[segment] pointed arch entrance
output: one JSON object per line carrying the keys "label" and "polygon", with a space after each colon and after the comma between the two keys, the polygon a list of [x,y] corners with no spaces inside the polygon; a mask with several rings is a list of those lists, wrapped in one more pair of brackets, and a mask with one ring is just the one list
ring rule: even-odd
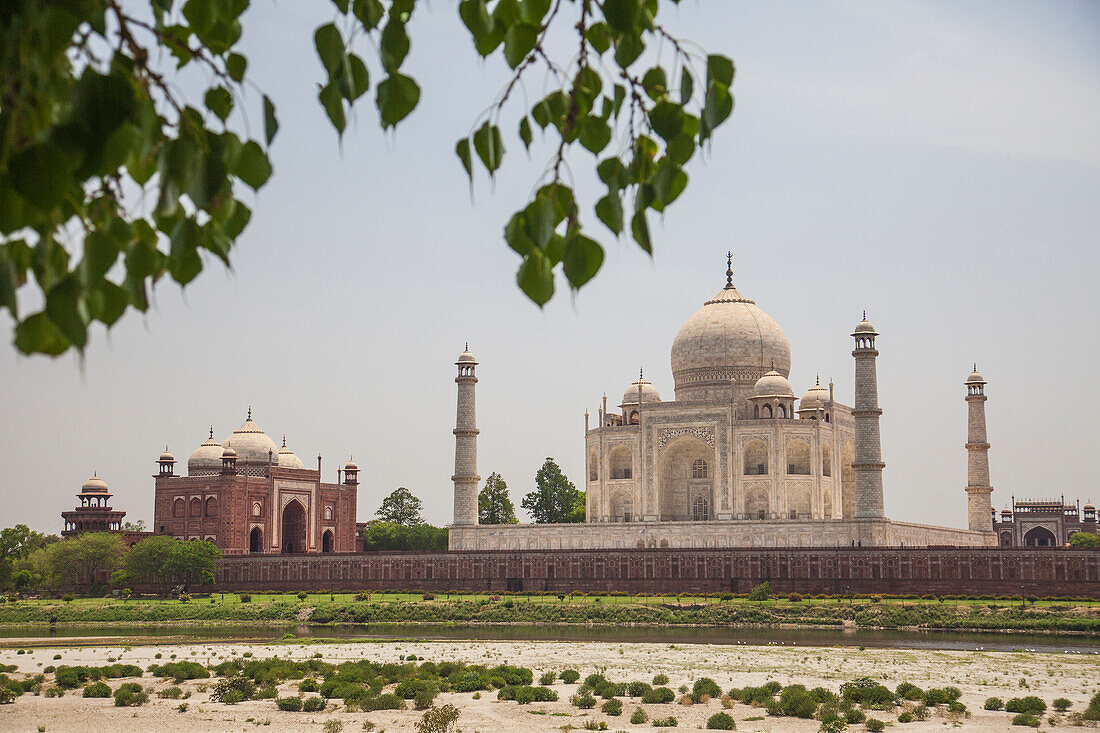
{"label": "pointed arch entrance", "polygon": [[326,530],[322,537],[322,553],[330,553],[334,551],[334,538],[331,530]]}
{"label": "pointed arch entrance", "polygon": [[301,553],[306,551],[306,515],[304,507],[297,499],[292,499],[282,511],[282,548],[284,553]]}
{"label": "pointed arch entrance", "polygon": [[263,542],[262,529],[259,527],[254,527],[251,531],[249,537],[249,553],[260,553],[263,549]]}
{"label": "pointed arch entrance", "polygon": [[[661,521],[693,521],[697,515],[700,521],[712,518],[711,508],[714,504],[714,478],[712,467],[714,460],[714,449],[702,440],[692,436],[682,436],[671,443],[662,451],[659,460],[658,506]],[[696,512],[697,506],[706,509]]]}

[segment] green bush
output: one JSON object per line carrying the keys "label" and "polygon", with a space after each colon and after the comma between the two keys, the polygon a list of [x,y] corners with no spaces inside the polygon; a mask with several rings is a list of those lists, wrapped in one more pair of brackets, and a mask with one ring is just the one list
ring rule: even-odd
{"label": "green bush", "polygon": [[301,711],[303,703],[301,697],[293,696],[289,697],[276,698],[275,702],[278,709],[282,711],[295,712]]}
{"label": "green bush", "polygon": [[630,697],[641,697],[652,688],[648,683],[637,681],[628,683],[627,688],[627,695]]}
{"label": "green bush", "polygon": [[898,698],[913,701],[922,701],[925,697],[924,691],[920,688],[908,682],[904,682],[896,687],[896,694]]}
{"label": "green bush", "polygon": [[143,705],[148,701],[148,696],[142,689],[141,685],[137,683],[123,683],[114,693],[115,706],[120,707],[135,707]]}
{"label": "green bush", "polygon": [[317,712],[325,709],[326,705],[325,699],[319,696],[311,696],[302,700],[302,712]]}
{"label": "green bush", "polygon": [[416,726],[417,733],[446,733],[452,730],[460,714],[458,709],[452,705],[448,704],[441,707],[433,707],[425,713]]}
{"label": "green bush", "polygon": [[305,678],[299,684],[299,692],[315,692],[319,691],[320,687],[319,683],[314,678]]}
{"label": "green bush", "polygon": [[664,704],[673,702],[676,697],[674,692],[669,687],[654,687],[642,695],[642,702],[648,704]]}
{"label": "green bush", "polygon": [[631,714],[630,721],[631,724],[639,725],[648,721],[648,715],[643,708],[638,708]]}
{"label": "green bush", "polygon": [[907,723],[915,721],[915,716],[909,712],[902,712],[898,717],[898,722],[903,723]]}
{"label": "green bush", "polygon": [[273,685],[269,685],[258,689],[253,696],[253,700],[264,700],[277,698],[278,694],[277,688]]}
{"label": "green bush", "polygon": [[1052,701],[1052,707],[1058,712],[1064,712],[1068,710],[1072,705],[1071,701],[1065,698],[1058,698]]}
{"label": "green bush", "polygon": [[652,720],[652,727],[678,727],[678,720],[672,716]]}
{"label": "green bush", "polygon": [[734,720],[728,713],[720,712],[711,716],[707,721],[706,728],[717,730],[735,730],[736,726]]}
{"label": "green bush", "polygon": [[83,690],[82,697],[87,698],[106,698],[111,697],[112,692],[109,686],[100,680],[87,686]]}
{"label": "green bush", "polygon": [[173,686],[157,692],[158,698],[165,699],[179,699],[182,695],[182,691],[180,687]]}
{"label": "green bush", "polygon": [[541,686],[547,686],[552,684],[556,681],[557,677],[557,673],[552,671],[548,671],[543,673],[540,677],[539,681]]}
{"label": "green bush", "polygon": [[1027,696],[1023,698],[1013,698],[1005,703],[1005,710],[1012,713],[1039,714],[1044,713],[1047,707],[1044,701],[1036,696]]}
{"label": "green bush", "polygon": [[235,676],[221,680],[214,685],[210,695],[210,702],[222,702],[226,704],[234,704],[241,701],[251,699],[256,691],[256,685],[249,678],[242,676]]}
{"label": "green bush", "polygon": [[574,684],[579,680],[580,674],[576,670],[570,669],[566,669],[561,672],[560,677],[563,682],[567,684]]}
{"label": "green bush", "polygon": [[770,582],[766,581],[753,588],[751,592],[748,595],[748,600],[753,601],[764,601],[770,599],[771,593]]}
{"label": "green bush", "polygon": [[304,591],[301,591],[296,594],[298,598],[300,601],[304,601],[308,598],[308,594]]}
{"label": "green bush", "polygon": [[860,705],[866,708],[881,709],[893,707],[895,703],[895,694],[884,686],[867,677],[843,684],[840,689],[843,700]]}
{"label": "green bush", "polygon": [[210,674],[208,670],[200,664],[188,661],[180,661],[178,662],[170,662],[160,665],[151,665],[147,670],[156,677],[171,678],[176,684],[187,680],[208,678]]}
{"label": "green bush", "polygon": [[244,593],[239,595],[239,599],[240,603],[250,603],[252,599],[250,594]]}
{"label": "green bush", "polygon": [[848,724],[856,724],[865,721],[867,716],[861,709],[852,707],[844,711],[844,718]]}
{"label": "green bush", "polygon": [[884,731],[886,725],[884,721],[871,718],[866,720],[865,726],[868,731],[877,732]]}
{"label": "green bush", "polygon": [[984,705],[985,710],[995,711],[1004,710],[1004,702],[1000,698],[994,697],[986,698]]}
{"label": "green bush", "polygon": [[574,694],[570,699],[571,704],[580,709],[591,709],[595,707],[597,702],[595,697],[587,692]]}
{"label": "green bush", "polygon": [[601,707],[602,712],[610,716],[620,716],[622,713],[622,704],[620,700],[612,698],[614,699],[607,700]]}
{"label": "green bush", "polygon": [[1012,718],[1012,725],[1017,726],[1024,726],[1036,728],[1040,727],[1040,719],[1034,715],[1027,713],[1019,713]]}
{"label": "green bush", "polygon": [[1100,721],[1100,692],[1091,699],[1089,704],[1082,715],[1083,720],[1096,721]]}
{"label": "green bush", "polygon": [[652,686],[663,686],[669,684],[669,678],[665,673],[655,675],[652,681]]}
{"label": "green bush", "polygon": [[404,700],[395,694],[387,693],[372,698],[368,698],[360,703],[362,709],[366,711],[387,710],[404,710],[406,707]]}
{"label": "green bush", "polygon": [[803,685],[791,685],[784,689],[780,695],[778,703],[781,715],[806,719],[813,717],[818,705]]}
{"label": "green bush", "polygon": [[713,679],[704,677],[697,679],[693,685],[691,695],[693,702],[699,703],[704,695],[714,699],[720,698],[722,694],[722,690]]}

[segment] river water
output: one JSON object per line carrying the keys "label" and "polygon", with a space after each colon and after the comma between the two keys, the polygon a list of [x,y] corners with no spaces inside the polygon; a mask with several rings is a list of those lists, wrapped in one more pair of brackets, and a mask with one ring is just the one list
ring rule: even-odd
{"label": "river water", "polygon": [[299,638],[354,639],[405,639],[471,641],[560,641],[626,643],[764,645],[819,647],[838,646],[860,646],[881,648],[1012,651],[1016,650],[1051,653],[1100,654],[1100,638],[1067,635],[811,628],[653,627],[624,627],[557,625],[472,626],[451,624],[265,625],[207,624],[183,627],[176,625],[108,626],[60,625],[54,629],[18,627],[0,628],[0,642],[8,646],[20,639],[33,640],[39,644],[50,637],[83,644],[101,642],[105,644],[121,637],[146,639],[151,643],[266,641],[283,639],[287,633]]}

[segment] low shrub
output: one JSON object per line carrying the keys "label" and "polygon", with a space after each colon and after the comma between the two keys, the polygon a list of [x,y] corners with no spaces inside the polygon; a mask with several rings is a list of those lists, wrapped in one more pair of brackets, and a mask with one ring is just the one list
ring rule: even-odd
{"label": "low shrub", "polygon": [[924,704],[918,706],[911,711],[915,719],[919,721],[927,720],[930,716],[930,709]]}
{"label": "low shrub", "polygon": [[147,670],[156,677],[171,678],[176,684],[187,680],[209,678],[210,674],[208,670],[200,664],[188,661],[181,661],[177,662],[170,662],[159,665],[153,664]]}
{"label": "low shrub", "polygon": [[602,712],[610,716],[616,717],[622,715],[622,704],[620,700],[612,698],[614,699],[607,700],[601,707]]}
{"label": "low shrub", "polygon": [[898,722],[903,723],[907,723],[915,721],[915,716],[910,712],[902,712],[898,717]]}
{"label": "low shrub", "polygon": [[325,709],[326,705],[326,700],[319,696],[313,696],[302,699],[302,712],[318,712]]}
{"label": "low shrub", "polygon": [[1000,698],[994,697],[986,698],[984,705],[985,710],[995,711],[1004,710],[1004,702]]}
{"label": "low shrub", "polygon": [[652,720],[652,727],[678,727],[678,721],[674,716],[669,716],[665,718],[655,719]]}
{"label": "low shrub", "polygon": [[736,730],[735,720],[728,713],[720,712],[711,716],[707,721],[706,728],[716,730]]}
{"label": "low shrub", "polygon": [[630,718],[630,723],[636,725],[642,724],[648,721],[648,715],[643,708],[638,708],[632,714]]}
{"label": "low shrub", "polygon": [[595,697],[587,692],[574,694],[570,699],[571,704],[580,709],[591,709],[595,707],[597,702]]}
{"label": "low shrub", "polygon": [[1036,728],[1040,727],[1040,719],[1034,715],[1027,713],[1019,713],[1012,718],[1012,725],[1017,726],[1024,726]]}
{"label": "low shrub", "polygon": [[1052,701],[1052,707],[1058,712],[1066,712],[1072,705],[1071,701],[1065,698],[1058,698]]}
{"label": "low shrub", "polygon": [[628,683],[626,694],[630,697],[641,697],[652,688],[648,683],[637,681]]}
{"label": "low shrub", "polygon": [[879,732],[884,731],[886,726],[885,722],[878,719],[870,718],[865,721],[865,726],[868,731]]}
{"label": "low shrub", "polygon": [[1021,698],[1012,698],[1005,703],[1005,711],[1013,713],[1036,714],[1044,713],[1047,707],[1046,703],[1036,696],[1028,696]]}
{"label": "low shrub", "polygon": [[669,684],[669,678],[665,673],[655,675],[652,681],[652,686],[661,686]]}
{"label": "low shrub", "polygon": [[542,674],[539,679],[540,685],[545,686],[553,684],[557,679],[557,673],[552,671],[547,671]]}
{"label": "low shrub", "polygon": [[162,690],[157,693],[158,697],[162,699],[179,699],[182,695],[182,689],[176,686],[173,686]]}
{"label": "low shrub", "polygon": [[858,708],[853,707],[844,711],[844,718],[848,724],[857,724],[866,720],[867,718],[866,714]]}
{"label": "low shrub", "polygon": [[221,680],[214,685],[210,695],[210,702],[222,702],[226,704],[233,704],[252,698],[256,691],[256,685],[249,678],[242,676],[235,676]]}
{"label": "low shrub", "polygon": [[112,692],[109,686],[100,680],[87,686],[83,690],[82,697],[87,698],[106,698],[111,697]]}
{"label": "low shrub", "polygon": [[308,597],[308,593],[305,592],[305,591],[301,591],[296,594],[297,598],[301,601],[305,601]]}
{"label": "low shrub", "polygon": [[566,669],[561,672],[560,677],[565,684],[574,684],[580,679],[580,673],[573,669]]}
{"label": "low shrub", "polygon": [[295,712],[301,711],[303,703],[302,702],[302,698],[295,696],[276,698],[275,702],[278,709],[282,711]]}
{"label": "low shrub", "polygon": [[317,692],[320,688],[319,682],[312,678],[305,678],[299,684],[299,692]]}
{"label": "low shrub", "polygon": [[792,602],[800,602],[803,600],[803,596],[798,593],[793,592],[788,594],[788,600]]}
{"label": "low shrub", "polygon": [[748,601],[765,601],[769,599],[771,595],[770,583],[766,581],[751,589],[753,590],[748,595]]}
{"label": "low shrub", "polygon": [[143,705],[148,701],[148,696],[143,690],[140,684],[136,683],[123,683],[114,693],[115,706],[120,707],[135,707]]}
{"label": "low shrub", "polygon": [[276,699],[278,695],[277,688],[273,685],[269,685],[258,689],[253,696],[253,699],[258,700]]}
{"label": "low shrub", "polygon": [[696,703],[700,702],[704,695],[712,699],[721,697],[722,693],[721,689],[713,679],[703,677],[695,681],[692,688],[691,698]]}
{"label": "low shrub", "polygon": [[391,693],[387,693],[372,698],[368,698],[360,702],[361,708],[365,711],[388,710],[402,710],[406,709],[405,701],[397,695]]}
{"label": "low shrub", "polygon": [[448,704],[441,707],[433,707],[424,713],[421,719],[416,725],[417,733],[448,733],[453,730],[460,714],[459,710],[455,706]]}
{"label": "low shrub", "polygon": [[[781,715],[806,719],[814,717],[818,704],[803,685],[791,685],[784,689],[780,695],[778,705]],[[772,713],[771,707],[768,713]]]}
{"label": "low shrub", "polygon": [[252,599],[250,594],[245,593],[239,595],[239,599],[240,603],[251,603]]}
{"label": "low shrub", "polygon": [[675,694],[669,687],[654,687],[642,695],[642,702],[648,704],[661,704],[672,703],[676,698]]}

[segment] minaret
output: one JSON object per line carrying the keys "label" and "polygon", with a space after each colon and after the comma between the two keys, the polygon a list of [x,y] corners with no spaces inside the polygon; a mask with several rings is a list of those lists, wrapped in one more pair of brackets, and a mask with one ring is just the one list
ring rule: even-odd
{"label": "minaret", "polygon": [[992,531],[992,511],[991,495],[993,490],[990,484],[988,457],[989,444],[987,440],[984,387],[986,382],[975,366],[965,383],[967,390],[966,401],[968,405],[968,437],[966,445],[968,453],[968,484],[966,488],[968,499],[968,519],[969,529],[973,531]]}
{"label": "minaret", "polygon": [[867,321],[865,311],[863,319],[854,329],[855,349],[852,353],[855,360],[855,404],[852,413],[855,423],[855,459],[853,466],[855,473],[855,518],[883,518],[884,514],[882,471],[885,465],[882,460],[879,422],[882,412],[878,404],[876,358],[879,353],[875,347],[875,338],[878,334],[872,324]]}
{"label": "minaret", "polygon": [[453,432],[455,436],[455,472],[452,478],[454,485],[453,525],[478,525],[478,485],[480,480],[477,467],[477,438],[475,390],[477,379],[475,374],[476,360],[468,350],[468,343],[465,350],[457,359],[458,375],[455,380],[457,384],[457,408],[456,427]]}

